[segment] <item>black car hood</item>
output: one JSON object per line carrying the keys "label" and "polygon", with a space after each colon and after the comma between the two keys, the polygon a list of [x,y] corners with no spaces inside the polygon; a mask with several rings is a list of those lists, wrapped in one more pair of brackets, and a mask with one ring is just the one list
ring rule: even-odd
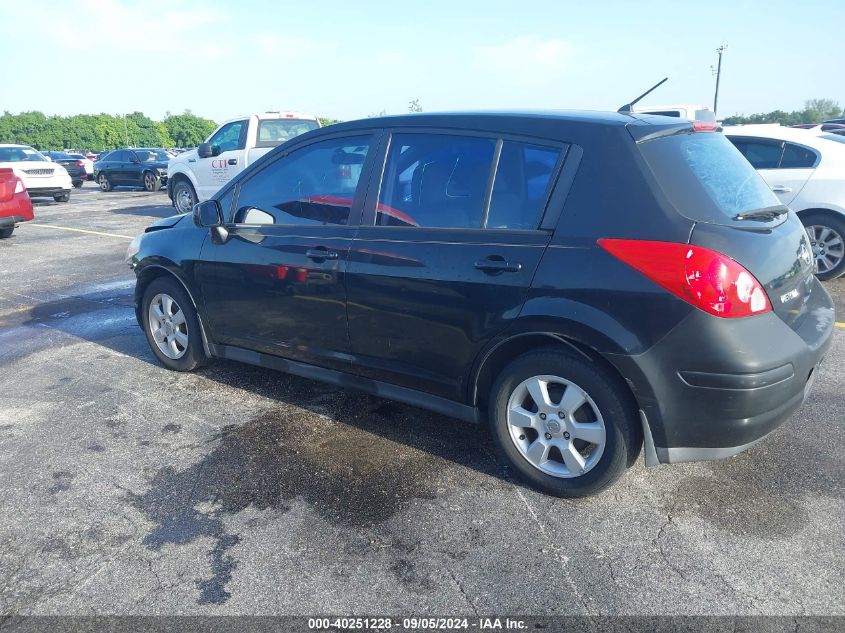
{"label": "black car hood", "polygon": [[146,233],[164,229],[171,228],[184,219],[187,215],[175,215],[164,218],[158,220],[146,227],[145,232]]}

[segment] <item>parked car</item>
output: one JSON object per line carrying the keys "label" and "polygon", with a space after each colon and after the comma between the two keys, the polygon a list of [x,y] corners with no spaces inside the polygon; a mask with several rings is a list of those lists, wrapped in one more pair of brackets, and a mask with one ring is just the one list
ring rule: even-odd
{"label": "parked car", "polygon": [[34,220],[33,206],[23,181],[11,168],[0,168],[0,238],[10,238],[18,223]]}
{"label": "parked car", "polygon": [[157,148],[127,148],[110,152],[94,164],[95,177],[102,191],[107,192],[118,186],[125,186],[142,187],[151,192],[157,191],[167,183],[167,167],[170,157],[165,150]]}
{"label": "parked car", "polygon": [[804,401],[830,343],[834,320],[832,299],[814,276],[808,237],[797,216],[786,208],[722,134],[698,131],[686,120],[612,113],[474,114],[407,115],[343,123],[307,133],[269,152],[188,215],[163,218],[131,242],[126,258],[136,275],[135,314],[157,359],[168,368],[188,372],[218,356],[355,388],[473,422],[487,421],[501,453],[519,475],[539,488],[557,495],[588,495],[610,486],[637,457],[644,442],[647,465],[724,458],[745,450],[782,423]]}
{"label": "parked car", "polygon": [[71,178],[73,187],[80,188],[87,179],[87,173],[83,161],[79,158],[77,158],[63,152],[47,151],[40,152],[47,157],[53,162],[62,165],[66,170]]}
{"label": "parked car", "polygon": [[824,121],[823,123],[840,124],[845,124],[845,118],[836,118],[838,119],[833,119]]}
{"label": "parked car", "polygon": [[817,135],[811,131],[772,125],[725,126],[724,133],[758,171],[782,203],[795,211],[807,228],[815,258],[818,277],[823,280],[833,279],[845,274],[845,146]]}
{"label": "parked car", "polygon": [[206,200],[245,168],[275,147],[288,140],[306,132],[320,127],[318,117],[292,112],[265,112],[224,122],[208,139],[195,150],[182,152],[169,163],[168,175],[170,184],[168,188],[169,197],[179,213],[188,213],[197,201]]}
{"label": "parked car", "polygon": [[93,166],[94,160],[90,157],[86,155],[80,153],[70,152],[66,152],[70,157],[75,158],[81,161],[85,170],[86,176],[86,180],[94,181],[93,170],[94,172]]}
{"label": "parked car", "polygon": [[70,194],[73,185],[67,170],[61,165],[50,161],[38,151],[29,146],[12,144],[0,144],[0,168],[11,168],[14,172],[23,182],[31,198],[40,197],[51,197],[57,202],[69,202]]}
{"label": "parked car", "polygon": [[683,119],[694,122],[703,130],[715,129],[718,126],[715,114],[708,106],[700,104],[677,104],[675,105],[636,106],[632,109],[635,113],[674,117]]}
{"label": "parked car", "polygon": [[836,123],[824,123],[820,124],[798,124],[789,126],[789,127],[799,129],[805,129],[821,136],[821,134],[838,130],[845,131],[845,125]]}

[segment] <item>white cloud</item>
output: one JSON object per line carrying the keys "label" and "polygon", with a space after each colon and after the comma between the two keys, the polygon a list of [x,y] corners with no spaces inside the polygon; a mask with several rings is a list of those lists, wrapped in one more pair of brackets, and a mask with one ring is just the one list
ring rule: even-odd
{"label": "white cloud", "polygon": [[533,75],[539,72],[561,74],[567,71],[573,56],[573,47],[568,41],[556,38],[544,39],[534,36],[521,36],[499,44],[474,47],[472,52],[475,64],[493,72],[513,73],[518,76]]}

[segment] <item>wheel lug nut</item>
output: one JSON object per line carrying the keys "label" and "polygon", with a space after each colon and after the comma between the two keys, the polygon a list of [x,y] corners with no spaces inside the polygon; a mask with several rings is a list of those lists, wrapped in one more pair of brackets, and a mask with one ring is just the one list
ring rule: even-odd
{"label": "wheel lug nut", "polygon": [[545,433],[545,439],[550,440],[552,439],[552,436],[549,432]]}
{"label": "wheel lug nut", "polygon": [[547,417],[545,413],[540,413],[540,416],[539,416],[541,420],[545,420],[546,418]]}
{"label": "wheel lug nut", "polygon": [[561,411],[558,411],[558,417],[560,418],[564,418],[565,416],[565,412]]}
{"label": "wheel lug nut", "polygon": [[570,439],[570,435],[569,432],[565,432],[564,431],[563,436],[565,439]]}
{"label": "wheel lug nut", "polygon": [[520,434],[519,436],[519,440],[525,440],[525,436],[524,434]]}

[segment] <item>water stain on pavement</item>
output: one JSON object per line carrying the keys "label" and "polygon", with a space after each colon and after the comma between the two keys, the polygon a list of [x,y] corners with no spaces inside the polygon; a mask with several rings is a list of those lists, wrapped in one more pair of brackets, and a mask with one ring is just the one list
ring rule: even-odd
{"label": "water stain on pavement", "polygon": [[74,473],[66,471],[57,471],[52,474],[53,484],[48,491],[54,495],[59,493],[68,491],[71,487],[71,483],[75,476]]}
{"label": "water stain on pavement", "polygon": [[[458,463],[495,476],[498,467],[480,445],[479,433],[467,433],[467,425],[396,404],[385,407],[384,401],[294,379],[297,387],[308,392],[304,400],[319,400],[321,415],[295,407],[268,411],[243,424],[224,427],[217,438],[217,444],[205,457],[186,470],[161,469],[153,476],[148,492],[132,496],[131,503],[156,525],[143,542],[154,551],[166,545],[184,545],[206,536],[215,540],[210,556],[211,577],[197,581],[200,603],[222,604],[231,596],[225,587],[237,565],[233,552],[242,537],[227,532],[223,519],[249,508],[287,513],[294,502],[300,499],[325,522],[356,532],[386,521],[414,500],[431,500],[437,496],[437,473]],[[396,577],[425,589],[425,584],[401,559],[394,564]]]}

